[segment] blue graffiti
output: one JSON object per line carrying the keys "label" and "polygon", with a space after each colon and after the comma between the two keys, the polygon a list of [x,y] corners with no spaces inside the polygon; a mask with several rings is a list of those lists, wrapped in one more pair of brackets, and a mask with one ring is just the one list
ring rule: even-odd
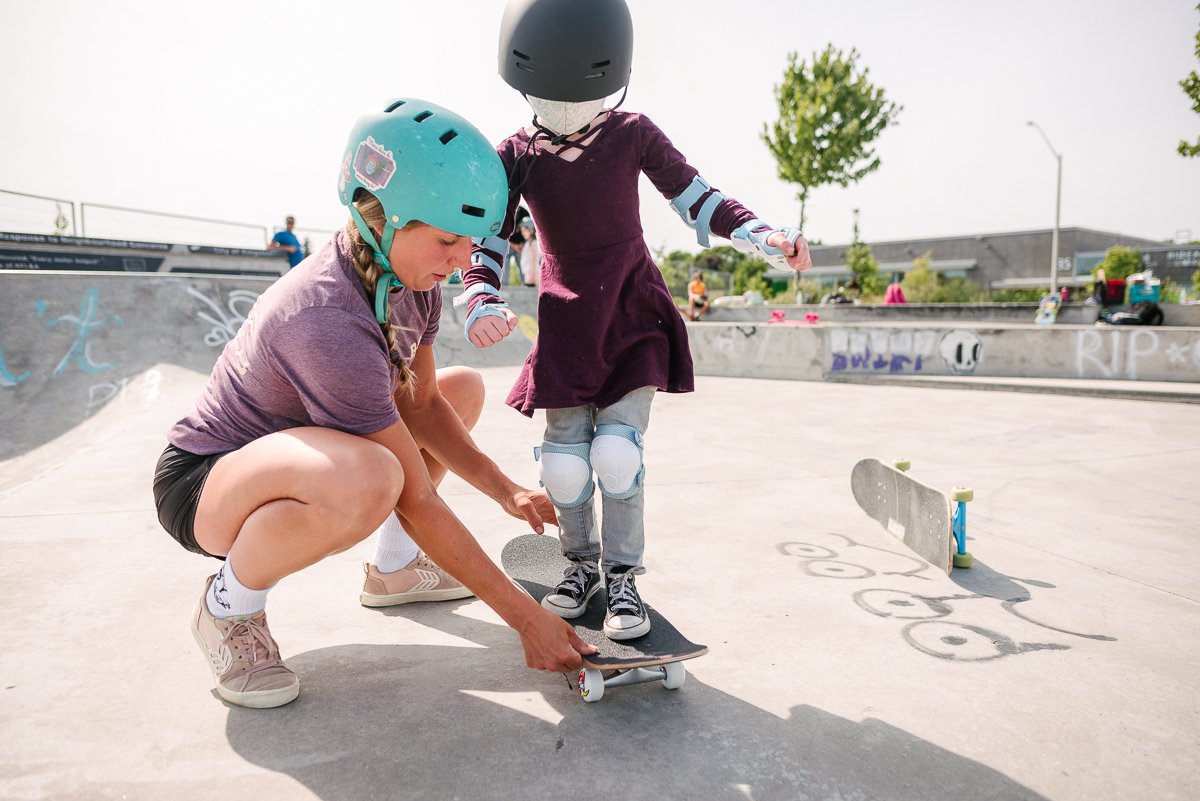
{"label": "blue graffiti", "polygon": [[5,362],[3,351],[0,349],[0,387],[15,387],[31,375],[30,371],[27,370],[17,376],[13,376],[9,370]]}
{"label": "blue graffiti", "polygon": [[916,358],[901,354],[872,354],[868,347],[862,354],[833,352],[831,370],[835,372],[850,370],[881,372],[885,370],[893,374],[909,371],[914,372],[920,372],[923,367],[923,357],[917,354]]}
{"label": "blue graffiti", "polygon": [[[75,326],[75,338],[67,352],[53,371],[52,376],[56,377],[65,372],[73,360],[80,370],[91,373],[114,369],[115,365],[111,363],[97,364],[93,358],[89,338],[94,331],[108,324],[123,326],[123,319],[118,315],[96,319],[99,290],[91,287],[83,293],[78,315],[64,315],[47,321],[44,325],[45,329],[49,330],[61,324],[70,324]],[[38,317],[44,313],[45,304],[39,301],[38,306]]]}

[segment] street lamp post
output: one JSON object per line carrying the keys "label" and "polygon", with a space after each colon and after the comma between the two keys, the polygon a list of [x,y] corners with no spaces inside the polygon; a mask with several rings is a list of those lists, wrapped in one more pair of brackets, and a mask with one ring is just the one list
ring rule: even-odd
{"label": "street lamp post", "polygon": [[1039,132],[1057,161],[1056,205],[1055,221],[1052,238],[1051,293],[1056,294],[1058,290],[1057,274],[1059,246],[1062,170],[1062,155],[1055,150],[1048,137],[1039,125],[1033,121],[1028,121],[1027,125],[1032,126]]}

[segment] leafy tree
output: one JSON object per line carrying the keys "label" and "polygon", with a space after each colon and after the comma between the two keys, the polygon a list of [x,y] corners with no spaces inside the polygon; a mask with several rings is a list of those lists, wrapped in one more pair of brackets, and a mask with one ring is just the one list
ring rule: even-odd
{"label": "leafy tree", "polygon": [[846,264],[852,274],[857,277],[862,296],[880,295],[885,289],[885,283],[879,274],[878,263],[867,244],[860,239],[856,209],[853,231],[853,240],[847,252]]}
{"label": "leafy tree", "polygon": [[932,263],[931,252],[928,251],[914,260],[912,268],[904,277],[901,284],[906,300],[910,303],[928,303],[933,302],[937,294],[937,276],[933,272],[931,268]]}
{"label": "leafy tree", "polygon": [[1200,289],[1200,270],[1195,271],[1191,277],[1192,285],[1193,289]]}
{"label": "leafy tree", "polygon": [[848,57],[830,43],[821,54],[814,54],[811,65],[791,53],[782,83],[774,88],[780,116],[772,126],[763,125],[760,136],[776,159],[779,179],[799,185],[796,196],[800,203],[799,225],[802,230],[806,220],[805,206],[812,191],[829,183],[845,187],[878,168],[881,160],[875,155],[872,145],[882,132],[895,121],[902,108],[887,100],[884,91],[868,82],[868,69],[857,69],[858,52],[852,49]]}
{"label": "leafy tree", "polygon": [[696,270],[713,274],[733,274],[733,294],[741,294],[750,289],[762,292],[766,298],[772,290],[770,284],[763,277],[768,268],[767,262],[752,255],[737,250],[730,246],[718,246],[701,252],[695,259],[694,266]]}
{"label": "leafy tree", "polygon": [[[1200,115],[1200,75],[1194,69],[1187,77],[1179,82],[1186,95],[1192,100],[1192,110]],[[1195,157],[1200,156],[1200,137],[1195,144],[1191,144],[1184,140],[1179,141],[1178,152],[1185,157]],[[1198,29],[1196,36],[1195,55],[1200,60],[1200,29]],[[1200,5],[1197,5],[1197,10],[1200,10]]]}
{"label": "leafy tree", "polygon": [[695,260],[695,255],[684,251],[676,250],[667,254],[663,248],[655,251],[655,261],[673,297],[686,303],[687,293],[687,286],[692,265]]}
{"label": "leafy tree", "polygon": [[1140,251],[1134,248],[1119,246],[1114,246],[1106,251],[1104,258],[1092,268],[1092,276],[1097,278],[1099,273],[1102,269],[1107,280],[1123,280],[1142,269],[1142,260]]}

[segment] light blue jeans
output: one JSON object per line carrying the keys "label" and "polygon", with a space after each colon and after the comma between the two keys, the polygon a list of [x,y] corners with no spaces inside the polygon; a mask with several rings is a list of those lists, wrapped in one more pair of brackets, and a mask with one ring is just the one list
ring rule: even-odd
{"label": "light blue jeans", "polygon": [[[641,566],[644,552],[644,483],[632,497],[619,499],[603,496],[597,486],[591,498],[579,506],[567,510],[556,506],[563,552],[568,558],[599,562],[606,572],[619,565]],[[597,426],[605,424],[625,424],[635,428],[644,435],[648,427],[650,407],[657,388],[650,386],[631,391],[612,406],[600,408],[588,406],[546,410],[545,441],[562,444],[591,443]],[[602,497],[602,528],[597,537],[594,504],[596,496]]]}

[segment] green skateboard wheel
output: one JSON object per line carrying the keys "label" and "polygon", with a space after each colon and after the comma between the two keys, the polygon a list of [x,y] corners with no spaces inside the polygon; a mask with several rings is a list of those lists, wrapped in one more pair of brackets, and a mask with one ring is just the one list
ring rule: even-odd
{"label": "green skateboard wheel", "polygon": [[951,498],[952,500],[958,502],[968,502],[973,500],[973,489],[964,487],[956,487],[952,489]]}
{"label": "green skateboard wheel", "polygon": [[953,556],[953,567],[958,568],[966,569],[971,568],[973,562],[973,557],[969,552],[967,553],[960,554],[956,552]]}
{"label": "green skateboard wheel", "polygon": [[897,470],[901,472],[905,472],[910,469],[911,465],[910,461],[906,459],[897,459],[892,461],[892,466]]}

